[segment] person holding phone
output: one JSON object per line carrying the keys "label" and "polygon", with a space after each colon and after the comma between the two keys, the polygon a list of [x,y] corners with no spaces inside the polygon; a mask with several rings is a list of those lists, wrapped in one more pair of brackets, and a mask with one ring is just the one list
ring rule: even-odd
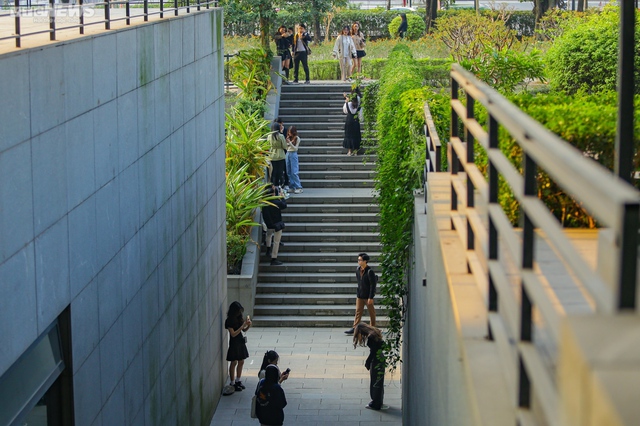
{"label": "person holding phone", "polygon": [[[270,365],[277,365],[279,361],[279,357],[278,353],[274,350],[270,350],[264,354],[263,361],[258,375],[259,379],[265,379],[266,368]],[[292,371],[288,367],[280,376],[278,380],[279,385],[283,382],[288,379],[290,371]]]}
{"label": "person holding phone", "polygon": [[344,26],[341,33],[337,38],[335,42],[332,54],[334,58],[338,58],[340,65],[342,82],[351,81],[352,62],[357,56],[356,51],[356,47],[351,36],[349,26]]}
{"label": "person holding phone", "polygon": [[292,47],[294,59],[294,79],[293,83],[298,83],[299,69],[300,62],[302,63],[304,70],[306,79],[305,84],[310,84],[310,76],[308,64],[308,55],[311,53],[308,44],[311,40],[311,38],[307,31],[306,24],[300,23],[297,28],[298,30],[293,39],[293,43]]}

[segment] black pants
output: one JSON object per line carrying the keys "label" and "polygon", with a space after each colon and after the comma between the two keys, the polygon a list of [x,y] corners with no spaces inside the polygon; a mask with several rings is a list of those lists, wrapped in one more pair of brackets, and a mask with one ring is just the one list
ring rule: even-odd
{"label": "black pants", "polygon": [[307,52],[304,51],[294,53],[294,81],[298,83],[299,69],[300,62],[302,62],[306,78],[306,82],[310,80]]}
{"label": "black pants", "polygon": [[374,408],[379,409],[383,406],[384,392],[384,384],[385,362],[382,362],[376,359],[372,363],[370,370],[370,388],[371,406]]}
{"label": "black pants", "polygon": [[271,182],[276,186],[280,186],[284,184],[284,178],[286,167],[286,163],[285,159],[281,159],[283,160],[278,160],[272,161],[272,171]]}

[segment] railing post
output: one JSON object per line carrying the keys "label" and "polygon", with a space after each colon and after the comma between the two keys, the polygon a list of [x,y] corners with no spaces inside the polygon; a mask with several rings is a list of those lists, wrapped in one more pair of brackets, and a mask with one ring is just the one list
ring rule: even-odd
{"label": "railing post", "polygon": [[16,45],[17,48],[21,47],[21,42],[20,9],[20,0],[15,0],[14,4],[15,10],[15,31],[16,37],[15,41]]}
{"label": "railing post", "polygon": [[54,0],[50,0],[50,12],[49,17],[50,37],[50,41],[54,41],[56,36],[56,31],[55,10],[55,5]]}
{"label": "railing post", "polygon": [[160,17],[161,19],[164,18],[164,12],[163,14],[164,8],[164,1],[162,0],[160,0]]}
{"label": "railing post", "polygon": [[621,234],[619,237],[620,243],[620,259],[618,283],[618,296],[617,306],[618,310],[623,310],[627,309],[632,310],[636,310],[637,272],[638,240],[638,231],[640,210],[638,204],[633,204],[624,206]]}
{"label": "railing post", "polygon": [[[488,200],[489,206],[498,204],[499,179],[497,170],[492,161],[488,158]],[[498,232],[490,213],[488,216],[488,225],[489,229],[488,236],[488,260],[498,260]],[[488,154],[491,149],[498,148],[498,123],[492,115],[489,115],[488,126]],[[490,271],[488,274],[488,308],[490,312],[498,312],[498,294]],[[490,324],[488,324],[488,337],[493,340],[493,334],[491,330]]]}
{"label": "railing post", "polygon": [[143,5],[144,17],[143,19],[146,23],[148,20],[148,0],[144,0]]}
{"label": "railing post", "polygon": [[[458,136],[459,119],[452,104],[451,109],[450,138],[450,140]],[[449,158],[450,175],[457,175],[459,166],[457,156],[452,146],[451,149],[451,158]],[[457,211],[457,205],[458,203],[457,196],[452,179],[451,184],[451,211]],[[459,87],[458,83],[452,76],[451,83],[451,97],[452,101],[458,99]],[[453,227],[453,221],[452,223],[452,229]]]}
{"label": "railing post", "polygon": [[130,16],[131,18],[130,9],[130,2],[131,1],[127,0],[125,7],[126,7],[126,25],[130,25]]}
{"label": "railing post", "polygon": [[174,16],[178,16],[179,12],[178,14],[178,0],[174,0]]}
{"label": "railing post", "polygon": [[[467,152],[466,160],[468,164],[474,163],[475,159],[474,152],[474,148],[475,140],[473,135],[469,130],[467,126],[465,128],[466,154]],[[475,189],[469,173],[466,174],[467,183],[466,196],[467,208],[471,208],[475,207],[474,193]],[[467,215],[467,250],[475,250],[475,243],[474,232],[468,214]],[[467,93],[466,97],[467,101],[467,106],[466,111],[467,119],[470,119],[474,117],[474,105],[475,101],[474,98]]]}
{"label": "railing post", "polygon": [[83,0],[79,0],[79,6],[80,10],[79,23],[80,27],[79,28],[79,32],[80,34],[84,34],[84,8],[83,4],[84,4]]}
{"label": "railing post", "polygon": [[106,31],[107,30],[110,30],[110,0],[105,0],[104,5],[105,26]]}

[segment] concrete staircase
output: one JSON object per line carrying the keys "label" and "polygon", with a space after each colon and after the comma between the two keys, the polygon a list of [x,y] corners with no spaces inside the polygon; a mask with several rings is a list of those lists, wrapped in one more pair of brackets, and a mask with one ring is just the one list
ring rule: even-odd
{"label": "concrete staircase", "polygon": [[[379,273],[378,257],[380,249],[377,214],[378,210],[373,197],[373,181],[375,156],[370,156],[365,164],[361,155],[350,157],[342,147],[344,119],[342,108],[344,102],[342,93],[351,90],[349,85],[335,84],[291,85],[282,87],[279,115],[287,126],[296,125],[301,141],[299,153],[301,181],[305,191],[301,194],[291,194],[283,218],[286,224],[278,259],[285,263],[280,266],[271,266],[264,253],[261,258],[253,322],[262,326],[307,327],[348,327],[352,324],[355,306],[357,254],[364,251],[371,256],[370,265]],[[377,326],[386,324],[384,313],[377,303]],[[366,307],[363,319],[368,322]]]}

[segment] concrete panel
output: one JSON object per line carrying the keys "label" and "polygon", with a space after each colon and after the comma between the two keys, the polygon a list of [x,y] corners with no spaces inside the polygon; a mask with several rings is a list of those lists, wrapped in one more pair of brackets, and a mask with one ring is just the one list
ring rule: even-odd
{"label": "concrete panel", "polygon": [[175,241],[172,239],[173,235],[171,211],[171,204],[168,200],[158,211],[156,215],[157,219],[157,223],[158,261],[162,260],[169,252]]}
{"label": "concrete panel", "polygon": [[176,190],[175,194],[171,197],[171,201],[172,215],[174,222],[173,230],[175,234],[174,237],[174,241],[178,242],[180,239],[180,237],[184,232],[186,228],[186,221],[184,199],[184,187],[182,186]]}
{"label": "concrete panel", "polygon": [[90,425],[98,415],[102,405],[101,400],[101,394],[96,390],[100,388],[101,377],[100,376],[100,354],[97,348],[91,354],[84,364],[82,364],[77,372],[73,377],[74,397],[75,423],[79,425]]}
{"label": "concrete panel", "polygon": [[93,108],[94,90],[93,55],[93,46],[91,41],[86,39],[75,40],[62,46],[62,52],[64,59],[64,82],[65,122],[78,116],[83,114]]}
{"label": "concrete panel", "polygon": [[0,153],[0,205],[5,206],[11,206],[11,208],[0,208],[0,264],[11,256],[33,239],[34,235],[33,212],[33,195],[31,149],[31,143],[24,143]]}
{"label": "concrete panel", "polygon": [[117,61],[113,58],[116,58],[116,38],[111,35],[93,37],[93,65],[94,87],[94,106],[99,106],[111,101],[116,97],[117,90]]}
{"label": "concrete panel", "polygon": [[212,39],[210,20],[207,15],[200,14],[195,16],[195,33],[198,35],[195,39],[195,44],[194,48],[195,52],[195,60],[198,61],[207,55],[211,53],[211,37]]}
{"label": "concrete panel", "polygon": [[182,68],[180,68],[169,75],[170,81],[170,98],[171,108],[174,113],[171,116],[171,131],[174,132],[180,128],[184,123],[185,118],[183,112],[184,99],[183,90],[183,72]]}
{"label": "concrete panel", "polygon": [[142,278],[145,279],[150,276],[157,266],[158,262],[158,241],[157,216],[154,215],[140,230],[140,261]]}
{"label": "concrete panel", "polygon": [[125,422],[124,409],[124,382],[121,380],[107,401],[102,411],[102,421],[103,425],[123,425],[128,424]]}
{"label": "concrete panel", "polygon": [[99,319],[98,288],[97,279],[88,284],[84,289],[71,303],[71,330],[73,338],[72,347],[74,374],[77,373],[80,368],[98,345],[100,339],[99,326]]}
{"label": "concrete panel", "polygon": [[11,78],[4,78],[0,79],[0,111],[11,112],[0,114],[0,129],[2,129],[2,137],[0,140],[0,152],[8,149],[26,140],[30,137],[30,97],[24,95],[29,93],[29,72],[25,72],[29,67],[29,55],[25,52],[24,54],[12,56],[0,61],[0,75],[5,76],[11,76]]}
{"label": "concrete panel", "polygon": [[123,31],[118,31],[116,35],[116,47],[117,55],[116,59],[117,79],[117,94],[119,97],[136,89],[138,82],[137,78],[138,74],[138,56],[135,48],[137,41],[137,29],[130,29]]}
{"label": "concrete panel", "polygon": [[207,200],[206,198],[207,194],[207,181],[206,164],[202,164],[197,170],[195,175],[196,183],[196,211],[200,214]]}
{"label": "concrete panel", "polygon": [[172,122],[171,113],[172,109],[171,102],[171,86],[170,88],[171,79],[169,75],[165,74],[157,79],[154,86],[155,88],[155,99],[154,108],[155,106],[156,137],[158,141],[162,141],[169,137],[172,130],[171,126]]}
{"label": "concrete panel", "polygon": [[162,77],[168,74],[170,70],[170,21],[163,21],[153,26],[154,30],[154,44],[155,66],[154,64],[156,78]]}
{"label": "concrete panel", "polygon": [[119,179],[114,179],[99,190],[96,194],[96,223],[98,247],[97,251],[98,267],[100,268],[112,259],[121,246],[120,223],[119,184]]}
{"label": "concrete panel", "polygon": [[[122,379],[124,373],[122,317],[119,317],[118,319],[109,330],[100,343],[101,373],[101,390],[103,403],[106,402],[118,384]],[[113,423],[117,425],[122,423]]]}
{"label": "concrete panel", "polygon": [[153,215],[157,209],[157,187],[156,174],[157,176],[156,164],[159,160],[159,149],[154,149],[143,156],[137,163],[139,171],[139,196],[140,218],[141,223],[147,222]]}
{"label": "concrete panel", "polygon": [[[145,394],[149,394],[158,382],[159,375],[161,367],[160,360],[162,348],[160,342],[160,331],[158,326],[150,332],[148,339],[144,342],[143,347],[144,379],[143,381]],[[157,410],[156,415],[160,415],[159,410]],[[158,424],[154,422],[153,424]]]}
{"label": "concrete panel", "polygon": [[197,212],[196,198],[197,190],[197,183],[196,178],[194,173],[186,181],[184,186],[185,192],[185,216],[187,225],[187,229],[192,224],[195,219]]}
{"label": "concrete panel", "polygon": [[75,298],[96,275],[99,271],[97,258],[96,209],[95,195],[89,198],[68,214],[69,230],[69,254],[70,276],[70,298]]}
{"label": "concrete panel", "polygon": [[142,330],[143,336],[143,341],[146,341],[156,325],[159,317],[159,301],[157,272],[153,272],[141,289]]}
{"label": "concrete panel", "polygon": [[66,125],[66,135],[67,175],[67,186],[68,190],[67,203],[68,210],[72,210],[96,191],[95,179],[95,170],[93,128],[93,113],[87,113],[70,120]]}
{"label": "concrete panel", "polygon": [[183,78],[182,82],[183,88],[183,95],[184,99],[183,106],[184,122],[188,123],[196,114],[196,66],[194,63],[189,63],[183,67]]}
{"label": "concrete panel", "polygon": [[131,364],[124,374],[124,414],[128,425],[130,419],[134,419],[138,413],[142,413],[142,408],[144,399],[143,386],[143,368],[142,351],[138,351]]}
{"label": "concrete panel", "polygon": [[179,187],[184,184],[185,175],[184,172],[184,154],[183,133],[182,129],[180,129],[171,135],[170,141],[171,147],[171,160],[170,164],[171,170],[170,174],[171,176],[171,193],[175,194]]}
{"label": "concrete panel", "polygon": [[123,333],[123,360],[125,369],[129,368],[142,347],[142,330],[141,293],[138,293],[126,307],[122,313]]}
{"label": "concrete panel", "polygon": [[138,103],[138,133],[139,155],[141,156],[148,152],[157,144],[156,135],[155,106],[155,86],[152,82],[138,89],[137,97]]}
{"label": "concrete panel", "polygon": [[30,120],[32,137],[40,134],[64,122],[65,109],[64,82],[64,55],[55,49],[30,50],[29,59],[29,80],[30,112],[32,118]]}
{"label": "concrete panel", "polygon": [[172,193],[171,182],[171,142],[170,138],[168,138],[158,144],[157,149],[157,160],[155,163],[155,174],[157,199],[158,207],[168,201]]}
{"label": "concrete panel", "polygon": [[70,299],[69,274],[68,233],[67,217],[65,216],[42,234],[35,241],[35,258],[38,317],[38,329],[39,333],[43,332],[57,317],[69,303]]}
{"label": "concrete panel", "polygon": [[0,292],[0,311],[5,319],[10,317],[11,321],[0,321],[0,333],[3,343],[0,347],[0,377],[29,346],[38,336],[36,309],[36,294],[35,271],[34,244],[29,244],[5,262],[0,264],[0,280],[2,284]]}
{"label": "concrete panel", "polygon": [[137,164],[133,164],[122,172],[119,176],[118,181],[118,189],[120,200],[120,218],[121,238],[120,243],[123,244],[133,237],[138,230],[140,225],[139,192],[139,169]]}
{"label": "concrete panel", "polygon": [[100,338],[104,337],[119,317],[123,309],[122,286],[120,280],[120,256],[117,256],[111,260],[99,274],[97,279],[98,287]]}
{"label": "concrete panel", "polygon": [[[165,349],[160,351],[160,356],[159,360],[161,366],[164,366],[168,360],[170,353],[171,355],[172,350],[175,345],[175,338],[173,324],[171,315],[167,315],[166,313],[162,314],[157,324],[157,327],[159,335],[159,341],[160,347]],[[172,348],[170,350],[166,348]]]}
{"label": "concrete panel", "polygon": [[161,402],[160,406],[162,411],[162,415],[165,420],[165,424],[177,424],[171,418],[176,416],[175,403],[177,388],[176,384],[175,361],[173,354],[172,353],[169,357],[160,374]]}
{"label": "concrete panel", "polygon": [[139,85],[143,86],[151,82],[156,78],[155,59],[154,26],[144,26],[136,28],[137,38],[138,64],[138,79]]}
{"label": "concrete panel", "polygon": [[131,238],[123,248],[120,254],[121,266],[121,280],[123,291],[123,302],[125,306],[130,303],[135,298],[141,287],[143,281],[142,281],[140,253],[140,234],[138,233]]}
{"label": "concrete panel", "polygon": [[184,163],[184,173],[185,179],[191,177],[197,168],[198,163],[196,146],[197,142],[196,135],[196,126],[197,120],[193,119],[185,124],[183,128]]}
{"label": "concrete panel", "polygon": [[117,101],[117,118],[119,161],[119,171],[123,171],[136,161],[139,157],[138,134],[138,90],[133,90],[119,97]]}
{"label": "concrete panel", "polygon": [[[175,250],[171,249],[167,255],[161,260],[158,266],[159,305],[159,311],[172,317],[170,308],[177,289],[177,284],[175,278],[175,273],[174,269],[175,265]],[[173,342],[171,346],[173,347]]]}
{"label": "concrete panel", "polygon": [[200,59],[195,62],[195,90],[196,114],[200,114],[204,110],[206,106],[205,101],[205,89],[206,85],[205,78],[207,74],[206,70],[207,64],[204,59]]}
{"label": "concrete panel", "polygon": [[182,51],[182,60],[183,66],[193,63],[195,59],[195,19],[194,15],[189,15],[183,19],[183,33],[182,40],[183,38],[183,43],[180,50]]}
{"label": "concrete panel", "polygon": [[66,137],[65,126],[58,126],[32,140],[32,162],[35,235],[39,234],[65,215],[67,211],[67,161],[65,137]]}
{"label": "concrete panel", "polygon": [[209,107],[196,117],[196,164],[199,168],[213,152],[213,135],[214,131],[213,126],[213,108]]}
{"label": "concrete panel", "polygon": [[115,177],[119,171],[119,151],[117,102],[110,102],[101,106],[93,111],[94,134],[95,154],[95,165],[96,187],[100,188]]}
{"label": "concrete panel", "polygon": [[173,72],[183,67],[182,58],[182,49],[183,43],[182,39],[183,27],[183,19],[175,19],[169,21],[170,29],[169,28],[170,34],[169,42],[170,50],[169,54],[170,56],[170,71]]}
{"label": "concrete panel", "polygon": [[[220,82],[216,80],[217,76],[214,59],[216,57],[212,54],[209,54],[202,59],[205,65],[204,68],[204,82],[205,86],[204,99],[205,105],[207,107],[213,103],[215,99],[216,86],[220,85]],[[210,125],[214,125],[214,122],[211,122]],[[223,79],[219,81],[223,81]]]}

